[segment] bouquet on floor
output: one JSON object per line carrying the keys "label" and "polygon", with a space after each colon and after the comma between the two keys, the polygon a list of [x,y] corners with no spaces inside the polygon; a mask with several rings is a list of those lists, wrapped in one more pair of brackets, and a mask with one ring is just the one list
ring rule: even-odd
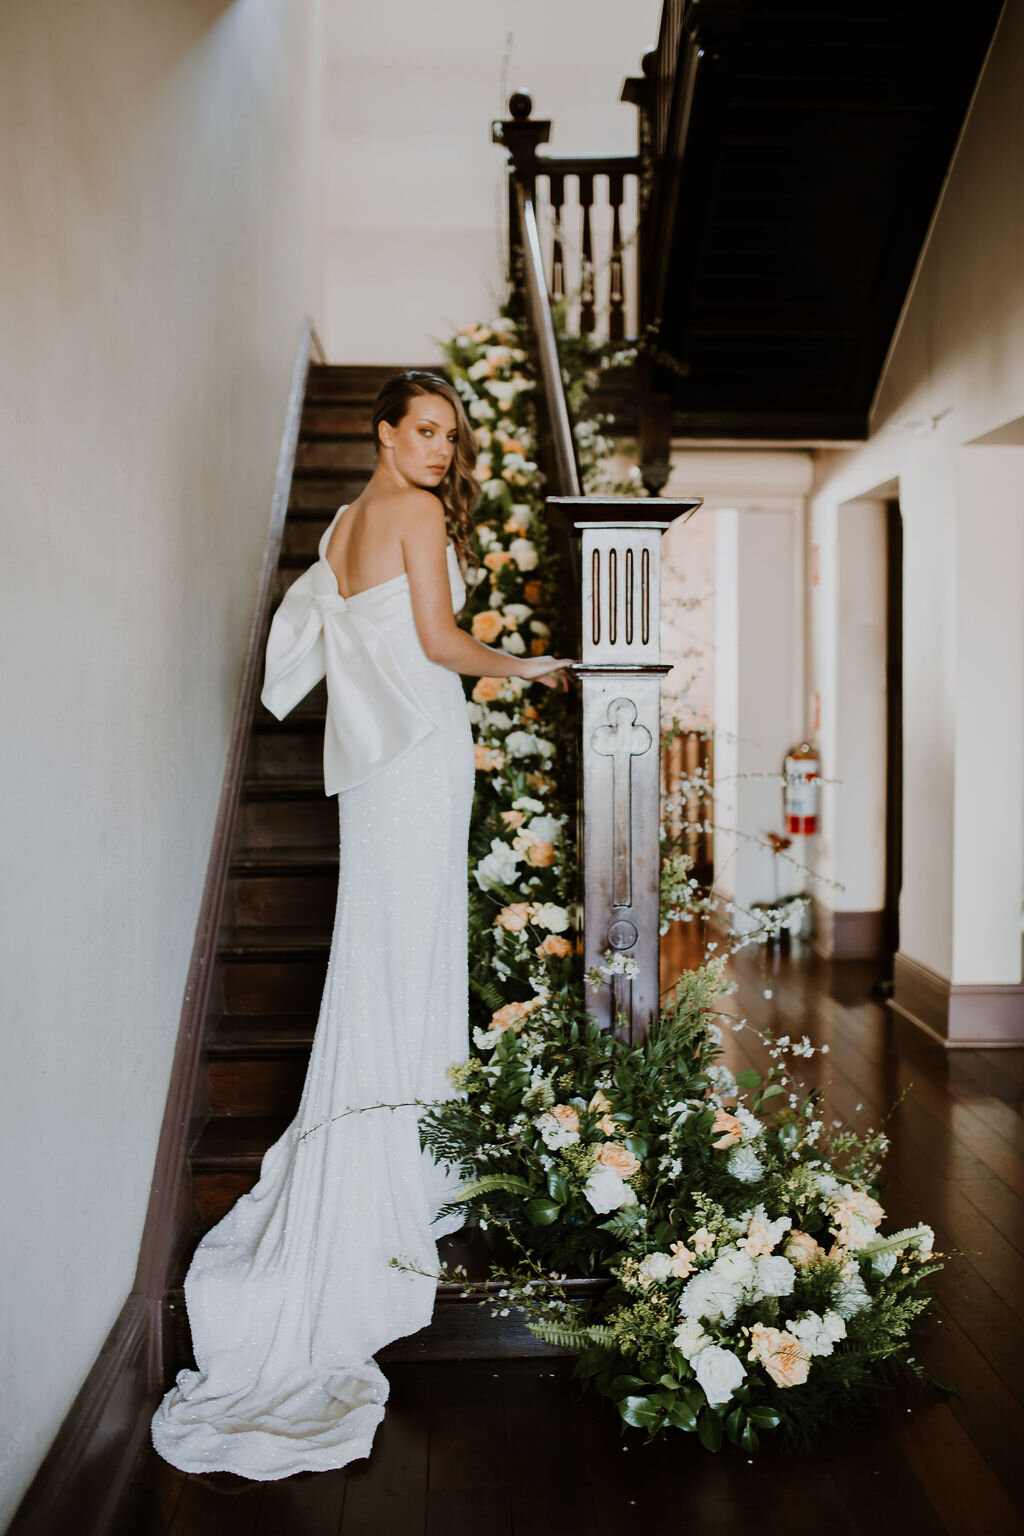
{"label": "bouquet on floor", "polygon": [[[492,1266],[489,1296],[504,1314],[517,1307],[536,1336],[577,1353],[574,1370],[615,1402],[625,1423],[651,1432],[693,1431],[710,1451],[727,1440],[753,1452],[760,1433],[780,1427],[798,1442],[914,1361],[910,1329],[931,1303],[925,1280],[938,1266],[927,1226],[883,1235],[879,1182],[886,1137],[824,1124],[818,1091],[800,1087],[792,1064],[816,1053],[808,1040],[767,1039],[770,1069],[732,1072],[720,1062],[724,962],[714,958],[683,976],[647,1040],[635,1048],[601,1031],[589,1015],[575,963],[575,728],[563,695],[513,679],[482,678],[470,692],[478,781],[470,837],[470,972],[474,1054],[450,1070],[454,1097],[429,1107],[420,1122],[422,1143],[467,1179],[460,1196],[480,1229],[500,1228],[513,1260]],[[445,347],[449,373],[478,429],[482,498],[476,535],[481,577],[461,620],[478,638],[518,655],[558,649],[558,562],[545,526],[530,378],[516,320],[504,314],[487,326],[465,326]],[[570,382],[587,489],[609,488],[604,466],[612,447],[585,401],[610,353],[578,337]],[[605,1288],[581,1305],[565,1288],[569,1276],[603,1277]],[[439,1278],[466,1280],[456,1269]]]}

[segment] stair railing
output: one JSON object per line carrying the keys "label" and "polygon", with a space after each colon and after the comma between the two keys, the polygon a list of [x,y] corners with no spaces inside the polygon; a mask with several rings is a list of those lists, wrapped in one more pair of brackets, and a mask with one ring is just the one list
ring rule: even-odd
{"label": "stair railing", "polygon": [[[559,197],[564,176],[576,173],[582,180],[585,237],[594,175],[604,172],[612,179],[639,171],[638,160],[543,159],[536,151],[549,138],[550,122],[531,120],[532,101],[524,91],[510,98],[510,119],[492,125],[492,137],[509,151],[510,266],[514,288],[520,295],[537,372],[541,405],[540,460],[550,489],[547,510],[568,536],[576,578],[579,663],[574,667],[581,689],[579,860],[584,930],[584,967],[605,977],[588,1006],[604,1025],[634,1044],[644,1037],[657,1015],[659,1003],[660,789],[660,685],[670,666],[660,659],[660,547],[662,534],[676,518],[691,516],[701,500],[596,496],[585,494],[560,360],[536,208],[536,180],[543,174]],[[559,236],[552,249],[552,273],[559,280]],[[593,304],[581,304],[581,320],[592,323]],[[613,239],[621,239],[621,226],[613,220]]]}

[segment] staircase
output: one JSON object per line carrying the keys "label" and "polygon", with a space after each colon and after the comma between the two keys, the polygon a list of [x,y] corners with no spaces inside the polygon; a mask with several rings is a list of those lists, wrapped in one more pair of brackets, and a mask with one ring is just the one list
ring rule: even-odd
{"label": "staircase", "polygon": [[[193,1364],[182,1282],[195,1244],[256,1181],[262,1156],[285,1128],[297,1109],[323,988],[335,909],[339,860],[337,802],[324,794],[322,760],[326,691],[323,682],[280,723],[257,702],[250,725],[246,765],[223,904],[202,1084],[193,1117],[197,1130],[190,1149],[191,1235],[168,1294],[174,1369]],[[360,493],[374,467],[370,408],[380,386],[397,368],[314,366],[310,369],[274,601],[316,557],[319,540],[336,509]],[[380,1352],[378,1359],[453,1358],[554,1353],[512,1319],[491,1318],[491,1308],[462,1300],[457,1287],[441,1287],[431,1327]],[[457,1235],[441,1241],[442,1257],[482,1273],[479,1233],[475,1249]]]}

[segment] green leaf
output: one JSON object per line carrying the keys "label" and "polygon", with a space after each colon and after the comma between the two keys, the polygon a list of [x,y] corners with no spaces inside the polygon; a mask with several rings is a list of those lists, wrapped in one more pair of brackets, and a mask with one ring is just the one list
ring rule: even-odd
{"label": "green leaf", "polygon": [[638,1133],[634,1133],[625,1138],[625,1146],[637,1157],[642,1161],[648,1156],[649,1150],[648,1138]]}
{"label": "green leaf", "polygon": [[676,1377],[666,1372],[659,1377],[659,1384],[674,1391],[678,1389],[680,1384]]}
{"label": "green leaf", "polygon": [[668,1411],[669,1420],[674,1427],[685,1432],[694,1432],[697,1427],[697,1418],[693,1411],[685,1403],[677,1401]]}
{"label": "green leaf", "polygon": [[561,1210],[561,1206],[554,1201],[545,1197],[537,1197],[526,1202],[525,1209],[528,1218],[533,1225],[548,1225],[555,1221]]}
{"label": "green leaf", "polygon": [[765,1406],[752,1406],[747,1411],[748,1419],[759,1428],[766,1429],[775,1429],[781,1421],[780,1415],[774,1410]]}
{"label": "green leaf", "polygon": [[723,1435],[722,1419],[709,1408],[705,1408],[700,1414],[698,1420],[698,1436],[703,1447],[711,1452],[717,1452],[721,1446]]}
{"label": "green leaf", "polygon": [[619,1401],[618,1406],[620,1414],[626,1423],[636,1428],[650,1428],[659,1423],[662,1416],[662,1409],[645,1396],[631,1395]]}
{"label": "green leaf", "polygon": [[744,1411],[743,1407],[737,1407],[730,1412],[725,1420],[726,1433],[731,1443],[736,1444],[738,1440],[744,1421]]}
{"label": "green leaf", "polygon": [[750,1090],[758,1088],[764,1080],[762,1074],[753,1068],[744,1070],[737,1074],[735,1080],[738,1087],[745,1090]]}
{"label": "green leaf", "polygon": [[756,1430],[752,1423],[747,1423],[744,1428],[740,1440],[740,1444],[743,1450],[750,1452],[757,1451],[759,1444],[759,1438]]}
{"label": "green leaf", "polygon": [[648,1383],[642,1378],[636,1375],[622,1374],[613,1379],[608,1389],[610,1395],[616,1399],[624,1397],[632,1393],[637,1389],[645,1387]]}
{"label": "green leaf", "polygon": [[765,1088],[760,1095],[760,1102],[763,1102],[770,1098],[781,1094],[785,1092],[784,1087],[780,1084],[772,1084]]}
{"label": "green leaf", "polygon": [[566,1178],[556,1167],[548,1171],[547,1182],[548,1192],[552,1200],[560,1205],[565,1203],[569,1195],[569,1188]]}
{"label": "green leaf", "polygon": [[452,1199],[461,1202],[471,1199],[480,1194],[500,1190],[528,1195],[533,1193],[534,1186],[518,1176],[497,1174],[484,1176],[462,1187]]}

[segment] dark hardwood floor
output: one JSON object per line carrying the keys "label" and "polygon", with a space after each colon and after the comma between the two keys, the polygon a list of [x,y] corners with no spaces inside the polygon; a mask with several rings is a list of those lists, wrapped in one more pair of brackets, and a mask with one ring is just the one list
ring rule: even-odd
{"label": "dark hardwood floor", "polygon": [[[343,1470],[264,1484],[178,1474],[146,1448],[119,1516],[114,1536],[479,1536],[616,1536],[656,1530],[664,1536],[723,1536],[760,1530],[779,1536],[863,1533],[867,1536],[1015,1536],[1024,1523],[1024,1050],[946,1052],[884,1008],[870,993],[879,968],[855,962],[829,964],[795,941],[790,950],[744,950],[729,963],[740,984],[724,1005],[734,1017],[831,1045],[829,1054],[806,1063],[808,1077],[828,1084],[831,1115],[877,1127],[906,1087],[911,1090],[887,1125],[893,1139],[884,1202],[891,1225],[928,1220],[949,1259],[934,1285],[941,1308],[922,1334],[920,1357],[936,1377],[956,1389],[949,1395],[914,1383],[884,1394],[869,1421],[830,1432],[811,1456],[794,1458],[772,1448],[752,1461],[738,1453],[710,1455],[681,1434],[645,1447],[642,1434],[622,1430],[611,1406],[580,1391],[566,1359],[388,1363],[391,1398],[370,1457]],[[733,1067],[764,1063],[763,1048],[752,1034],[725,1031],[725,1058]],[[685,936],[663,955],[666,979],[686,961]]]}

